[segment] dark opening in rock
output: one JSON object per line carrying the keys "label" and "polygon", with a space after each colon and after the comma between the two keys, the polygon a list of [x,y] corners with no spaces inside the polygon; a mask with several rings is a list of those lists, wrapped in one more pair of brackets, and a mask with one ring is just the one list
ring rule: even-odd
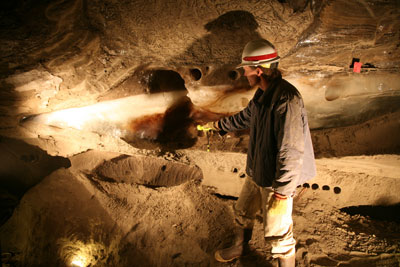
{"label": "dark opening in rock", "polygon": [[356,215],[358,214],[364,216],[368,216],[373,219],[379,220],[388,221],[400,222],[400,204],[395,204],[397,205],[385,206],[373,206],[369,205],[357,206],[353,206],[347,207],[340,209],[342,211],[349,214],[350,215]]}
{"label": "dark opening in rock", "polygon": [[232,80],[237,80],[239,77],[239,73],[236,71],[230,71],[228,74],[229,78]]}
{"label": "dark opening in rock", "polygon": [[377,68],[372,64],[370,63],[366,63],[362,65],[362,68]]}
{"label": "dark opening in rock", "polygon": [[219,198],[229,200],[236,200],[239,198],[237,197],[232,196],[217,194],[219,193],[215,193],[214,195]]}
{"label": "dark opening in rock", "polygon": [[199,69],[195,68],[194,69],[190,69],[190,74],[193,79],[193,80],[197,81],[201,79],[202,75],[201,71]]}
{"label": "dark opening in rock", "polygon": [[173,91],[186,90],[185,84],[183,79],[182,78],[177,72],[169,70],[152,70],[149,74],[148,84],[149,92],[150,93],[166,92]]}
{"label": "dark opening in rock", "polygon": [[339,187],[334,187],[334,189],[333,189],[335,194],[340,194],[341,192],[341,188]]}

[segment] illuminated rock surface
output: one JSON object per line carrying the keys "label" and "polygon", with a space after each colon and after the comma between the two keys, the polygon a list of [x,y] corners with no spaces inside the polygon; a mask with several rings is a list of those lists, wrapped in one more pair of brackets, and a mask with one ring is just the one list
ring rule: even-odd
{"label": "illuminated rock surface", "polygon": [[[0,5],[0,146],[1,222],[0,235],[2,263],[12,266],[64,266],[71,263],[95,266],[220,266],[213,259],[213,252],[232,240],[232,213],[230,206],[240,191],[244,173],[244,160],[248,137],[246,132],[230,133],[222,138],[214,134],[207,138],[205,133],[196,131],[196,123],[211,121],[240,110],[247,105],[254,92],[236,69],[244,45],[251,39],[262,37],[274,43],[282,59],[280,64],[284,77],[296,86],[303,95],[308,112],[319,175],[305,186],[294,212],[298,248],[297,257],[299,266],[399,266],[399,218],[388,214],[399,214],[400,90],[400,6],[397,0],[313,1],[305,0],[231,1],[82,1],[30,1],[3,1]],[[270,255],[262,240],[261,224],[257,221],[252,245],[255,249],[249,257],[234,262],[232,266],[271,266]],[[353,72],[353,62],[362,62],[361,73]],[[385,222],[374,216],[386,211]]]}

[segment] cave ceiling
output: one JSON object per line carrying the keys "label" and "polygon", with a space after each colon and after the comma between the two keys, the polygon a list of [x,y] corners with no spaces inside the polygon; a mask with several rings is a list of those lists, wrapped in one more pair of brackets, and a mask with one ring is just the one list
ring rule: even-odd
{"label": "cave ceiling", "polygon": [[[326,129],[356,125],[379,116],[399,111],[400,101],[399,51],[400,41],[400,3],[396,0],[326,1],[322,0],[252,1],[102,1],[98,0],[50,1],[26,1],[2,2],[0,42],[2,56],[0,60],[0,83],[1,135],[26,139],[37,137],[57,139],[57,132],[67,128],[121,138],[133,144],[139,140],[160,140],[166,142],[179,139],[188,140],[187,146],[193,145],[196,134],[193,126],[198,122],[207,122],[238,111],[246,106],[255,91],[234,67],[239,63],[242,49],[250,39],[266,38],[275,45],[281,57],[280,67],[285,78],[295,85],[304,97],[312,129]],[[354,72],[354,60],[362,63],[361,72]],[[53,128],[48,134],[48,126]]]}

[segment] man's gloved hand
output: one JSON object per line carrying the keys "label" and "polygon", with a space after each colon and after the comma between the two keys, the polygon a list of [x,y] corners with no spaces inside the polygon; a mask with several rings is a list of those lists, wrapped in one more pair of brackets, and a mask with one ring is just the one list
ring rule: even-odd
{"label": "man's gloved hand", "polygon": [[268,206],[267,214],[271,216],[281,215],[286,214],[288,208],[287,199],[289,197],[281,195],[277,193],[274,193],[274,194],[269,201]]}
{"label": "man's gloved hand", "polygon": [[218,131],[220,130],[218,126],[218,122],[216,121],[212,122],[209,122],[203,125],[197,125],[197,129],[200,131]]}

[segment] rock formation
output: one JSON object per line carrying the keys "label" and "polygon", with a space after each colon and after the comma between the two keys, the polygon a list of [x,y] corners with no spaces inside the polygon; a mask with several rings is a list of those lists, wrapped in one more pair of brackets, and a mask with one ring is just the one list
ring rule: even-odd
{"label": "rock formation", "polygon": [[[133,265],[136,258],[143,266],[183,265],[210,266],[213,250],[222,244],[217,240],[232,230],[224,220],[232,219],[225,202],[237,197],[243,180],[244,155],[248,137],[246,132],[230,133],[224,137],[204,134],[196,129],[197,124],[215,120],[243,109],[255,92],[236,68],[244,45],[251,39],[264,38],[274,44],[281,58],[279,66],[285,78],[299,89],[305,101],[320,175],[313,182],[298,189],[309,188],[297,210],[300,251],[297,256],[300,264],[351,264],[353,255],[336,252],[335,257],[325,256],[333,247],[316,248],[314,242],[322,233],[308,233],[303,217],[312,218],[314,213],[306,204],[315,201],[325,208],[320,217],[354,222],[353,218],[338,213],[337,209],[355,205],[392,205],[398,203],[400,135],[400,6],[398,0],[315,0],[193,1],[55,0],[2,1],[0,12],[0,158],[0,185],[2,234],[1,247],[5,264],[64,266],[76,260],[77,266]],[[396,264],[396,257],[391,254],[400,251],[395,238],[389,239],[387,247],[370,235],[370,240],[375,258],[368,260],[371,265],[387,260]],[[338,229],[320,221],[313,223],[329,232],[352,233],[347,227]],[[86,245],[88,258],[80,265],[74,255]],[[335,245],[347,247],[351,240],[335,240]],[[358,251],[369,251],[359,241]],[[397,232],[398,224],[392,223],[389,228]],[[149,247],[156,247],[154,257],[149,252]],[[258,257],[248,264],[260,264]],[[358,199],[352,198],[355,190],[359,193]],[[35,233],[34,228],[46,234]],[[51,259],[52,253],[60,255]],[[259,239],[253,244],[259,247]]]}

